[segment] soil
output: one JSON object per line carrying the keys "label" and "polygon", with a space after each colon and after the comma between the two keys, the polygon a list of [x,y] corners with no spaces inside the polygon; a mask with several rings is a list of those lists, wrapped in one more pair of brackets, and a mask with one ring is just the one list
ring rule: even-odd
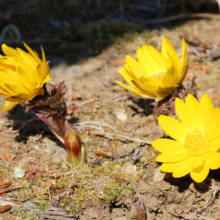
{"label": "soil", "polygon": [[[147,30],[140,33],[127,34],[117,39],[97,56],[82,60],[70,66],[63,61],[52,60],[51,79],[49,83],[53,85],[61,81],[65,81],[68,88],[66,98],[68,109],[68,120],[75,123],[86,146],[88,164],[80,168],[66,162],[67,153],[61,143],[50,133],[49,129],[32,114],[24,114],[24,107],[20,105],[8,113],[1,113],[0,152],[0,184],[12,182],[4,193],[0,188],[0,206],[8,204],[12,206],[10,210],[1,214],[0,219],[79,219],[83,220],[102,219],[110,220],[143,219],[155,220],[186,219],[220,219],[220,211],[219,184],[220,174],[219,170],[210,171],[209,175],[203,183],[197,184],[188,176],[176,179],[171,175],[160,172],[159,168],[161,164],[156,162],[155,158],[159,153],[149,144],[154,140],[165,136],[152,113],[152,106],[147,101],[147,109],[144,101],[134,96],[115,83],[115,80],[123,81],[122,77],[116,70],[123,66],[126,54],[136,58],[136,49],[145,44],[150,44],[160,50],[162,38],[167,36],[181,57],[182,35],[188,42],[188,54],[190,67],[183,85],[188,88],[197,85],[197,96],[199,100],[205,92],[210,95],[216,108],[220,106],[219,67],[220,47],[219,28],[220,22],[216,20],[192,20],[173,26],[151,31]],[[138,218],[137,207],[141,198],[146,208],[146,217]],[[14,172],[17,167],[25,173],[19,178],[15,178]]]}

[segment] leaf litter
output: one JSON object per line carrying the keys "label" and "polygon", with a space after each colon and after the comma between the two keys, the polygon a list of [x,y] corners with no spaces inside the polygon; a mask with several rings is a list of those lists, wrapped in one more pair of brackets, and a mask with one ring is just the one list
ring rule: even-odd
{"label": "leaf litter", "polygon": [[[137,34],[129,34],[120,39],[118,39],[98,56],[79,62],[82,72],[65,77],[65,70],[68,66],[61,68],[57,66],[51,70],[52,84],[58,83],[61,79],[67,81],[68,93],[65,98],[69,107],[69,121],[76,123],[83,141],[86,145],[88,160],[88,165],[80,168],[66,162],[66,153],[62,146],[43,124],[36,117],[33,121],[33,114],[26,115],[20,106],[8,113],[1,113],[1,133],[0,140],[1,144],[0,157],[0,182],[6,187],[1,189],[0,205],[4,211],[3,216],[15,218],[50,219],[124,219],[153,219],[217,219],[220,211],[218,207],[220,203],[219,194],[219,170],[211,172],[206,180],[200,184],[194,183],[189,176],[177,179],[173,178],[170,174],[157,173],[160,165],[154,160],[158,154],[150,145],[153,140],[165,136],[158,125],[156,118],[152,116],[152,109],[146,112],[145,103],[141,100],[131,99],[129,93],[114,83],[115,80],[121,80],[121,76],[116,71],[123,63],[124,56],[128,54],[135,57],[135,50],[144,44],[150,44],[159,49],[162,37],[167,36],[178,51],[181,44],[180,36],[184,35],[188,43],[188,50],[190,67],[188,73],[192,75],[184,82],[184,86],[191,88],[196,83],[198,100],[206,92],[212,97],[215,107],[219,107],[219,63],[217,50],[217,45],[220,45],[218,30],[219,22],[212,20],[199,20],[195,21],[188,21],[170,30],[165,28],[151,32],[147,31]],[[18,166],[25,171],[24,176],[16,179],[13,172]],[[89,72],[92,66],[93,71]]]}

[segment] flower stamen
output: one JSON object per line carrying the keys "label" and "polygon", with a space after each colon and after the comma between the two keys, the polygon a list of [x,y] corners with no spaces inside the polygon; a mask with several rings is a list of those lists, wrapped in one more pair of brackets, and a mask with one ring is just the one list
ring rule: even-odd
{"label": "flower stamen", "polygon": [[208,134],[207,133],[203,133],[199,128],[197,128],[193,130],[195,131],[189,132],[186,135],[186,137],[184,142],[184,146],[187,150],[188,155],[191,156],[201,155],[206,153],[209,149],[210,145],[210,139]]}

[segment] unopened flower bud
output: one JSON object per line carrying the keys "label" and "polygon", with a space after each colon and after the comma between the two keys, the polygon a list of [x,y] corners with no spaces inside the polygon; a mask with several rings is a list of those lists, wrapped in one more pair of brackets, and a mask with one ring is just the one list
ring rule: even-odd
{"label": "unopened flower bud", "polygon": [[85,145],[83,144],[79,135],[75,130],[70,131],[66,132],[65,137],[65,145],[67,152],[68,155],[67,160],[69,163],[73,163],[73,164],[82,166],[86,159]]}

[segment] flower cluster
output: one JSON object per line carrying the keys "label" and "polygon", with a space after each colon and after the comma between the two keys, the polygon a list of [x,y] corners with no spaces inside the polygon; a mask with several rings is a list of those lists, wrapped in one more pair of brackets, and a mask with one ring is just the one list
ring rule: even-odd
{"label": "flower cluster", "polygon": [[[145,45],[137,50],[137,60],[129,56],[126,57],[126,63],[123,68],[118,70],[125,80],[131,87],[120,82],[116,81],[119,85],[132,92],[136,95],[144,99],[154,99],[156,103],[150,103],[155,106],[154,111],[155,115],[170,113],[177,114],[180,120],[164,115],[158,116],[158,122],[165,133],[174,139],[163,138],[153,141],[152,146],[161,153],[156,159],[159,162],[163,163],[160,171],[173,173],[173,177],[179,178],[189,174],[193,180],[199,183],[205,180],[208,174],[210,169],[214,170],[220,168],[220,129],[217,128],[220,126],[220,108],[214,109],[211,99],[207,94],[203,95],[199,103],[195,97],[195,89],[185,89],[181,84],[186,76],[188,68],[188,61],[185,41],[183,38],[182,51],[182,59],[181,61],[168,39],[163,38],[162,44],[161,53],[151,46]],[[179,97],[185,100],[185,104]]]}
{"label": "flower cluster", "polygon": [[65,118],[66,104],[63,98],[67,90],[64,81],[55,86],[49,91],[47,89],[46,82],[50,80],[50,71],[49,66],[46,60],[45,54],[42,47],[42,61],[39,57],[36,52],[32,50],[29,46],[24,43],[25,46],[29,53],[26,52],[18,48],[16,49],[11,48],[3,44],[2,49],[6,56],[0,56],[0,74],[1,78],[0,85],[0,94],[1,94],[7,97],[4,101],[4,105],[1,107],[1,111],[8,111],[17,105],[18,103],[28,101],[26,107],[26,111],[29,111],[33,109],[39,111],[36,116],[46,124],[54,134],[65,146],[68,154],[67,160],[72,163],[81,166],[86,162],[86,154],[85,147],[81,140],[79,135],[75,128],[67,122]]}
{"label": "flower cluster", "polygon": [[[126,63],[123,68],[119,69],[119,72],[131,87],[117,81],[118,84],[142,98],[156,100],[153,104],[156,108],[155,112],[160,114],[158,121],[161,127],[170,138],[163,138],[153,141],[152,146],[161,153],[155,160],[162,163],[161,168],[162,172],[169,172],[173,174],[173,177],[179,178],[189,174],[193,180],[199,183],[205,180],[210,170],[218,169],[220,166],[220,108],[214,108],[211,98],[205,93],[199,103],[195,96],[195,89],[185,89],[181,83],[185,78],[188,68],[188,61],[185,41],[183,38],[182,49],[182,58],[181,61],[168,39],[163,38],[162,44],[161,53],[151,46],[144,46],[137,50],[137,60],[129,56],[126,57]],[[19,48],[15,49],[2,45],[2,49],[6,56],[0,56],[0,74],[1,78],[0,87],[0,94],[5,96],[4,104],[1,108],[1,111],[8,111],[21,102],[28,101],[26,107],[26,112],[33,109],[37,111],[36,116],[45,123],[59,140],[65,145],[68,155],[67,161],[76,165],[82,166],[86,161],[86,153],[85,146],[74,126],[68,123],[65,117],[66,107],[64,96],[67,90],[64,82],[61,82],[50,90],[47,89],[46,82],[50,80],[50,70],[42,47],[42,61],[39,57],[36,52],[24,44],[29,53],[25,52]],[[167,113],[171,112],[177,114],[179,120],[169,116],[163,115],[164,111],[165,107]]]}

